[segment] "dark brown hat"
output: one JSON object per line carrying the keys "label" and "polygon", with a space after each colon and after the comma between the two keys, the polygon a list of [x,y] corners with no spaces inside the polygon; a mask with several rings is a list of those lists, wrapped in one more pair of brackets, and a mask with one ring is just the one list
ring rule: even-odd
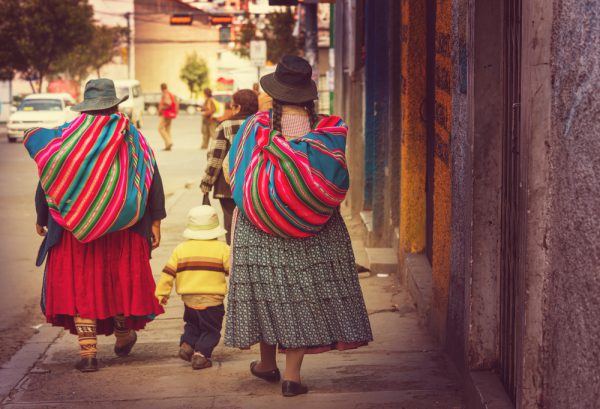
{"label": "dark brown hat", "polygon": [[300,57],[292,55],[285,55],[281,59],[276,68],[275,72],[264,76],[260,80],[260,84],[264,91],[274,99],[284,102],[293,103],[302,103],[318,99],[317,87],[315,83],[312,79],[312,69],[308,61]]}
{"label": "dark brown hat", "polygon": [[78,104],[74,105],[70,110],[79,112],[86,111],[104,110],[116,106],[127,99],[128,99],[129,95],[119,98],[117,96],[113,80],[101,78],[88,81],[86,84],[84,94],[84,100]]}

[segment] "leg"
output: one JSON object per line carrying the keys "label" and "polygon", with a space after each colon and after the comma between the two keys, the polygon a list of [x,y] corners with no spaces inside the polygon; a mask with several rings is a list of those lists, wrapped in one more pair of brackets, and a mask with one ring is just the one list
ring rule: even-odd
{"label": "leg", "polygon": [[209,140],[210,136],[210,130],[209,126],[210,124],[209,119],[203,118],[202,127],[201,129],[202,133],[202,141],[200,150],[201,149],[207,149],[208,147]]}
{"label": "leg", "polygon": [[284,376],[284,380],[300,383],[300,372],[303,359],[305,352],[305,348],[298,348],[294,349],[286,349],[286,366]]}
{"label": "leg", "polygon": [[184,328],[184,332],[180,339],[180,346],[186,344],[193,347],[196,343],[200,334],[197,322],[196,314],[196,310],[190,308],[185,305],[184,320],[185,323]]}
{"label": "leg", "polygon": [[114,331],[116,340],[114,348],[114,352],[119,356],[127,356],[130,352],[137,340],[137,335],[134,330],[130,330],[127,324],[126,319],[123,314],[119,314],[114,317]]}
{"label": "leg", "polygon": [[260,343],[260,360],[254,367],[257,372],[266,372],[271,371],[277,368],[276,355],[277,346],[268,344],[262,341]]}
{"label": "leg", "polygon": [[204,310],[200,310],[196,311],[198,319],[200,334],[194,346],[194,352],[202,354],[205,358],[210,358],[213,350],[220,340],[224,312],[224,308],[223,304],[218,306],[210,307]]}
{"label": "leg", "polygon": [[172,119],[170,118],[165,118],[165,124],[167,139],[166,143],[167,143],[166,149],[170,150],[173,144],[172,143],[171,127],[172,123]]}
{"label": "leg", "polygon": [[226,239],[227,244],[230,245],[231,243],[231,234],[232,216],[236,205],[233,199],[219,199],[222,209],[224,216],[224,228],[227,230]]}
{"label": "leg", "polygon": [[97,349],[96,320],[94,319],[82,318],[77,315],[74,319],[75,327],[77,332],[80,349],[80,354],[81,360],[76,365],[77,369],[83,372],[92,372],[97,370],[97,363],[96,359]]}
{"label": "leg", "polygon": [[290,397],[307,393],[308,389],[305,385],[301,384],[300,377],[300,370],[305,352],[305,348],[298,348],[294,349],[286,349],[286,367],[284,375],[284,380],[282,383],[282,392],[283,396]]}
{"label": "leg", "polygon": [[161,116],[159,121],[159,125],[158,129],[161,136],[165,144],[165,149],[169,149],[172,144],[171,140],[170,131],[171,119],[166,118]]}

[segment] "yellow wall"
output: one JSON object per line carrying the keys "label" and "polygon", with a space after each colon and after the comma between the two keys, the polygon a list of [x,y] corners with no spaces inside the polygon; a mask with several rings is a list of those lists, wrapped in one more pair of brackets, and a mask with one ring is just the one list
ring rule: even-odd
{"label": "yellow wall", "polygon": [[402,86],[401,91],[402,128],[401,165],[400,234],[400,260],[405,252],[415,253],[423,251],[425,244],[425,220],[426,198],[425,194],[426,172],[426,129],[421,118],[421,112],[422,102],[425,98],[425,41],[426,37],[425,12],[425,1],[402,0],[403,41],[402,48]]}

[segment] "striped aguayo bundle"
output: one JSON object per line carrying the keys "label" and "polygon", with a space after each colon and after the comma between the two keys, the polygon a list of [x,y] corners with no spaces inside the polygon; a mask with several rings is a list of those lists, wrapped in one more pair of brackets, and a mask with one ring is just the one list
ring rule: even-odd
{"label": "striped aguayo bundle", "polygon": [[267,233],[282,237],[306,237],[316,234],[329,219],[334,211],[344,199],[349,186],[349,177],[345,156],[347,125],[337,116],[322,116],[313,130],[302,137],[289,141],[279,132],[271,129],[270,112],[259,112],[248,119],[235,136],[230,152],[231,186],[233,197],[237,205],[253,224]]}
{"label": "striped aguayo bundle", "polygon": [[143,217],[146,205],[148,193],[154,173],[155,161],[153,153],[145,139],[130,123],[127,117],[119,113],[108,116],[95,116],[82,114],[71,122],[55,129],[33,128],[25,132],[25,146],[38,167],[41,185],[45,193],[51,215],[61,226],[70,231],[80,242],[89,242],[105,234],[130,227]]}

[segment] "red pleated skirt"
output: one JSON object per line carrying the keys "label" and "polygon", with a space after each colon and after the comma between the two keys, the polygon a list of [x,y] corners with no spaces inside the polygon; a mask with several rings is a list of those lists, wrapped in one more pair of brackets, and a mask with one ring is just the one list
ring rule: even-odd
{"label": "red pleated skirt", "polygon": [[156,316],[164,312],[154,295],[155,285],[149,261],[149,250],[148,241],[138,234],[127,229],[109,234],[88,243],[81,243],[68,231],[63,232],[60,242],[49,251],[46,269],[46,320],[54,326],[61,326],[76,335],[73,317],[77,315],[83,318],[97,319],[97,334],[111,335],[114,330],[114,316],[121,313],[125,316],[130,329],[141,329]]}

